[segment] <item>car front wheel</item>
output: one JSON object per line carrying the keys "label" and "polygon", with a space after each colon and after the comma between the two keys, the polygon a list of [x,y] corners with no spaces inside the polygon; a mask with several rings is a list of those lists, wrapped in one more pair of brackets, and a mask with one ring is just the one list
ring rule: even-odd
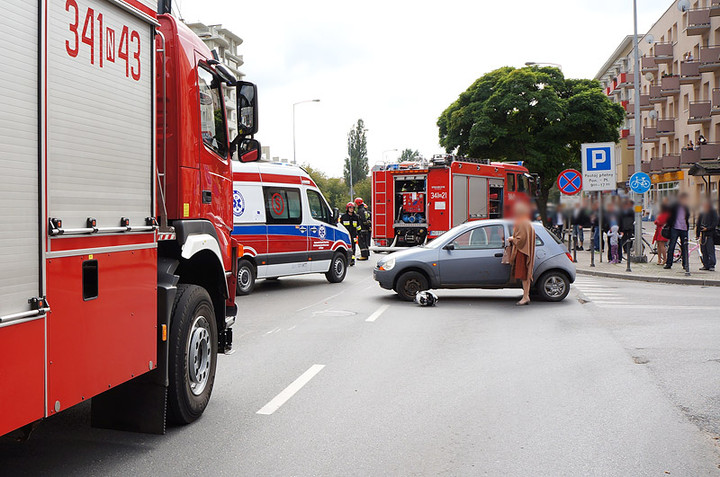
{"label": "car front wheel", "polygon": [[570,284],[568,278],[563,272],[557,271],[549,271],[544,273],[537,282],[536,291],[539,297],[546,301],[553,302],[558,302],[564,300],[568,295],[570,288]]}
{"label": "car front wheel", "polygon": [[414,301],[415,297],[418,292],[428,290],[429,288],[429,283],[427,278],[422,273],[415,271],[409,271],[401,274],[396,283],[395,290],[398,295],[405,301]]}

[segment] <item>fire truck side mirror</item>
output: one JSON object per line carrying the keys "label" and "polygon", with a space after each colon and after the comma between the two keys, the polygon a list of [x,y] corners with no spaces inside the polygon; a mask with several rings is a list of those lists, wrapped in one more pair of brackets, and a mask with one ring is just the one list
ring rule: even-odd
{"label": "fire truck side mirror", "polygon": [[255,84],[243,81],[236,82],[237,94],[238,125],[238,135],[243,138],[254,135],[258,130],[257,88]]}
{"label": "fire truck side mirror", "polygon": [[240,161],[245,163],[250,162],[255,162],[261,158],[261,146],[258,140],[252,139],[242,139],[239,144],[238,157]]}

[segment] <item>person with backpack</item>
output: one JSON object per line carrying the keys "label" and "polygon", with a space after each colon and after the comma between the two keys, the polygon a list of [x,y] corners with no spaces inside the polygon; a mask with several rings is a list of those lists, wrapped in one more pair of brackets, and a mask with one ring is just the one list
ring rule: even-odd
{"label": "person with backpack", "polygon": [[718,223],[718,214],[714,209],[710,201],[707,200],[703,202],[702,211],[698,219],[696,229],[696,237],[700,243],[703,267],[699,270],[706,271],[715,271],[716,260],[715,249],[715,235],[719,232],[717,231]]}
{"label": "person with backpack", "polygon": [[359,197],[355,199],[355,203],[357,206],[357,213],[359,220],[360,229],[358,239],[358,243],[360,251],[360,256],[356,259],[363,261],[369,259],[369,251],[372,223],[371,214],[362,198]]}

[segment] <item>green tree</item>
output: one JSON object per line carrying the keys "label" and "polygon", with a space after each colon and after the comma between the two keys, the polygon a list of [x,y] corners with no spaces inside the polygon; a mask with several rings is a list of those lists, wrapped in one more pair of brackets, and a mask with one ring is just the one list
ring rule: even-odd
{"label": "green tree", "polygon": [[567,79],[559,69],[550,67],[528,67],[520,68],[504,67],[486,74],[477,80],[442,113],[438,120],[440,143],[448,152],[455,151],[461,155],[501,160],[523,161],[530,171],[540,174],[538,207],[545,218],[548,193],[562,169],[580,166],[580,145],[585,142],[619,141],[618,130],[624,118],[624,111],[621,106],[610,101],[602,91],[599,82],[592,80]]}
{"label": "green tree", "polygon": [[349,189],[342,178],[330,178],[325,173],[306,164],[302,166],[318,187],[327,200],[329,205],[337,208],[344,212],[346,204],[350,201],[349,196]]}
{"label": "green tree", "polygon": [[372,202],[372,182],[370,177],[367,177],[357,183],[354,187],[355,192],[355,196],[362,198],[368,207],[370,209]]}
{"label": "green tree", "polygon": [[[366,129],[363,120],[359,119],[354,127],[348,134],[348,156],[345,160],[344,173],[345,183],[354,185],[368,176],[369,170],[367,151]],[[351,169],[350,164],[352,164],[352,178],[350,173]]]}
{"label": "green tree", "polygon": [[398,159],[398,163],[414,161],[420,158],[421,156],[419,151],[406,148],[401,153]]}

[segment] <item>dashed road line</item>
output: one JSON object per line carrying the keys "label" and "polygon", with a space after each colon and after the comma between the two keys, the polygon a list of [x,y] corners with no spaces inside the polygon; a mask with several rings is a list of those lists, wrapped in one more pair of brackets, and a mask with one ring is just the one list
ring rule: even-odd
{"label": "dashed road line", "polygon": [[364,321],[368,322],[374,322],[391,306],[387,304],[383,305],[379,308],[373,313]]}
{"label": "dashed road line", "polygon": [[256,414],[265,415],[271,415],[283,405],[310,381],[315,376],[325,367],[325,365],[315,364],[306,371],[258,411]]}

